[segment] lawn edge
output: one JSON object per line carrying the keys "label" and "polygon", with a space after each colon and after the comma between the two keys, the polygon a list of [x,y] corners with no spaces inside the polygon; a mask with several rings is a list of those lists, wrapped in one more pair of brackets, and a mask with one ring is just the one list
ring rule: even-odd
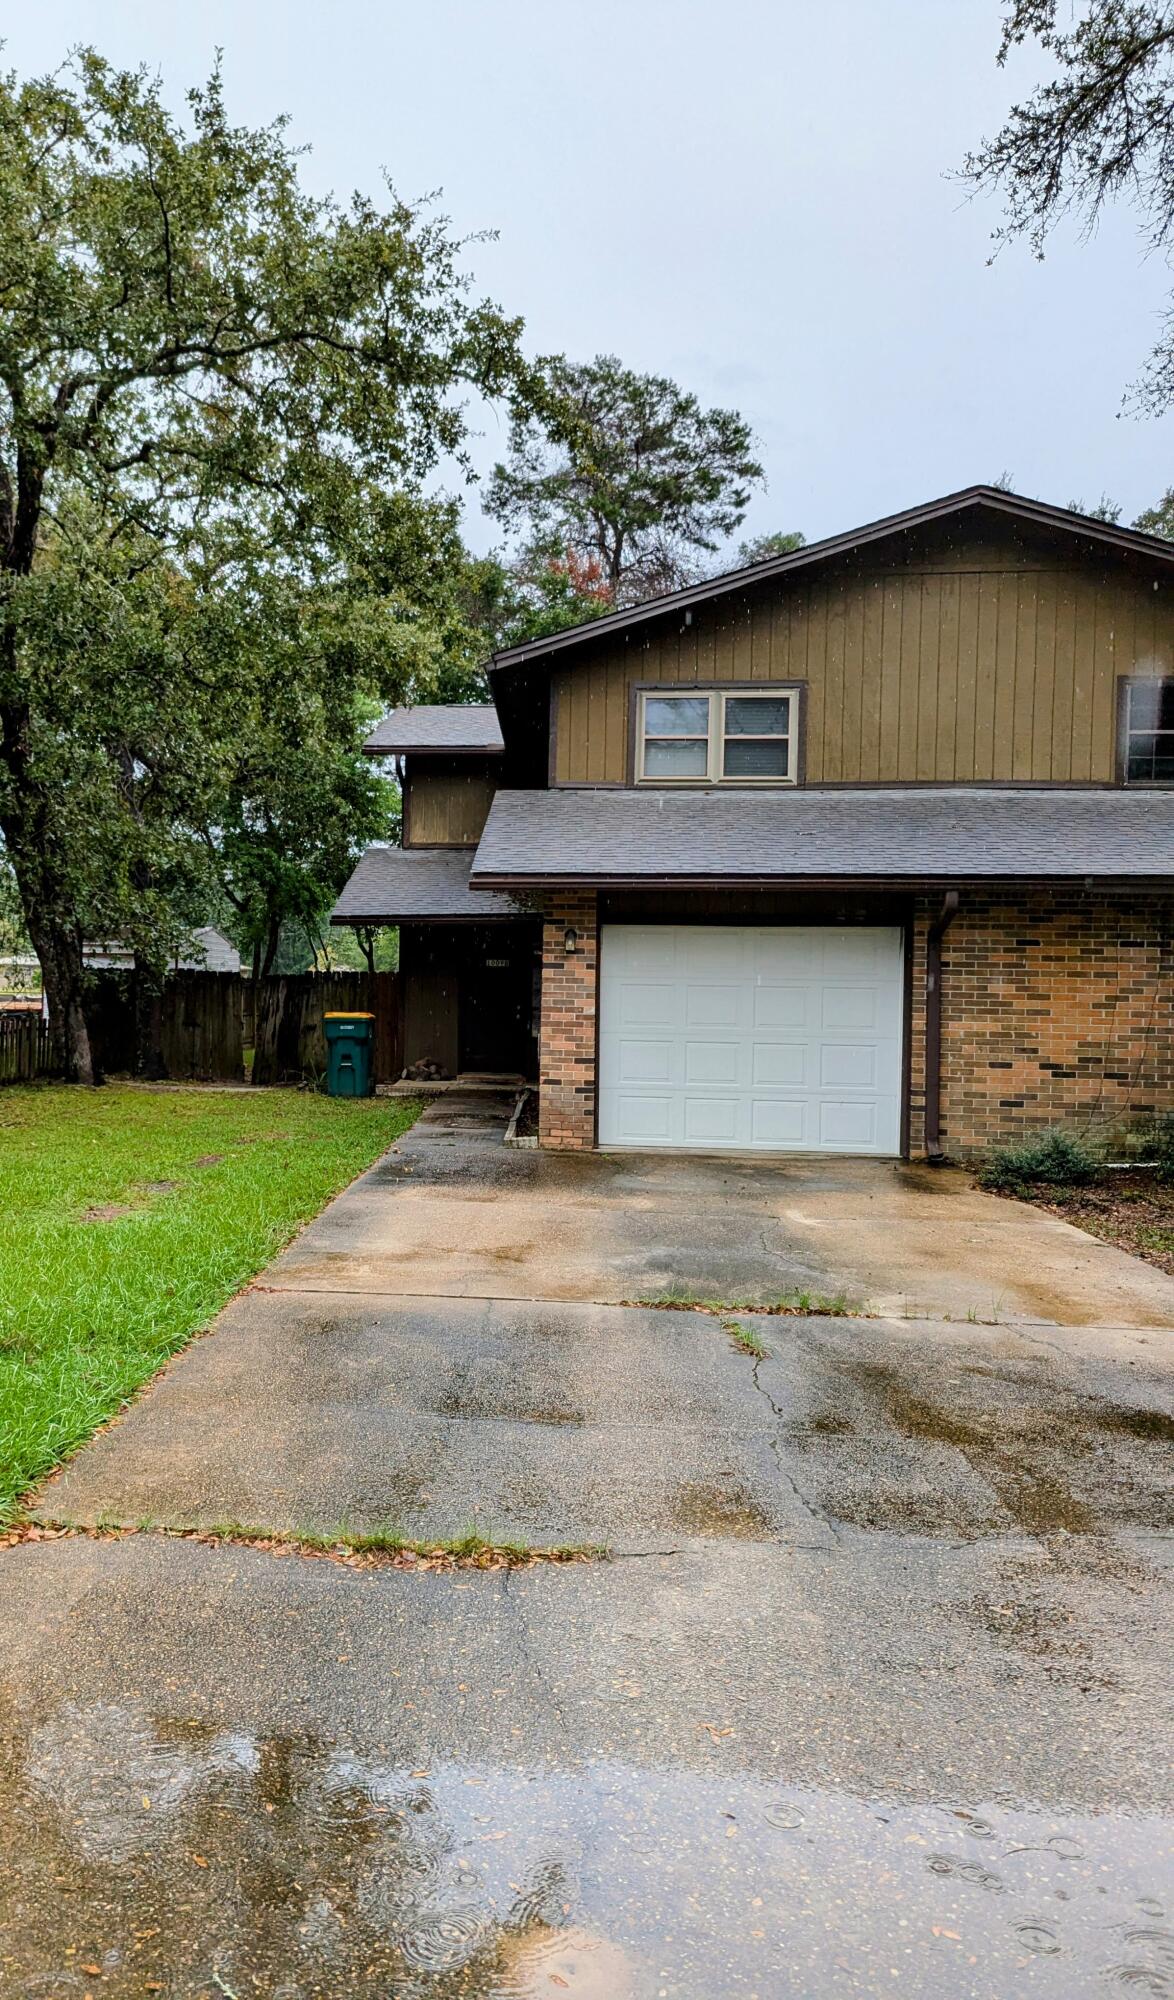
{"label": "lawn edge", "polygon": [[462,1570],[496,1571],[545,1565],[565,1566],[610,1560],[611,1550],[603,1544],[532,1545],[514,1542],[496,1542],[473,1533],[446,1540],[416,1540],[391,1533],[279,1531],[255,1525],[225,1523],[212,1526],[170,1526],[162,1523],[78,1522],[63,1518],[18,1519],[0,1528],[0,1553],[14,1547],[76,1539],[106,1542],[142,1538],[188,1541],[216,1549],[244,1547],[277,1558],[294,1556],[309,1560],[325,1560],[356,1570],[392,1569],[420,1573]]}

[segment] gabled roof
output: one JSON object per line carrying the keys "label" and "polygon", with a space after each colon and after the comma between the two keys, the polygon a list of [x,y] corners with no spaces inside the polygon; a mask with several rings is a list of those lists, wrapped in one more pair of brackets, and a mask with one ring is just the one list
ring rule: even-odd
{"label": "gabled roof", "polygon": [[362,747],[371,756],[425,752],[448,754],[501,754],[504,746],[496,711],[492,705],[421,705],[394,709],[382,719]]}
{"label": "gabled roof", "polygon": [[497,921],[526,915],[508,893],[470,894],[469,877],[472,855],[468,850],[421,849],[417,850],[375,845],[363,854],[332,910],[330,921],[336,925],[379,925],[410,921]]}
{"label": "gabled roof", "polygon": [[496,652],[488,664],[490,674],[508,666],[537,661],[549,654],[625,631],[652,619],[710,601],[778,576],[787,576],[894,535],[937,523],[973,510],[992,512],[1028,525],[1066,533],[1126,553],[1138,554],[1174,568],[1174,543],[981,483],[765,561],[727,572],[687,588],[665,594],[549,636]]}
{"label": "gabled roof", "polygon": [[800,788],[757,792],[646,789],[498,791],[472,865],[473,891],[553,883],[607,886],[870,882],[900,883],[1004,879],[1016,881],[1106,879],[1174,883],[1174,792],[1167,789],[891,787]]}

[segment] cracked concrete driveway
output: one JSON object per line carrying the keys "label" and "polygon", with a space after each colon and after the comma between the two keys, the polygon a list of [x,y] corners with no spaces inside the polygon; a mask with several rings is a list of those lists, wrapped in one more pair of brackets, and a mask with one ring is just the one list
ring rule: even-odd
{"label": "cracked concrete driveway", "polygon": [[[316,1222],[126,1414],[43,1489],[41,1515],[83,1522],[248,1523],[275,1529],[393,1528],[422,1540],[463,1534],[610,1545],[610,1561],[499,1573],[404,1574],[139,1535],[26,1544],[2,1556],[0,1838],[14,1860],[0,1883],[0,1994],[367,1996],[509,1999],[564,1990],[596,2000],[775,2000],[776,1995],[1037,1996],[1174,1991],[1169,1741],[1172,1283],[1049,1217],[972,1193],[963,1179],[871,1163],[551,1159],[501,1148],[501,1107],[448,1098]],[[742,1352],[717,1316],[623,1304],[675,1288],[731,1299],[836,1291],[887,1309],[876,1317],[743,1317],[767,1351]]]}

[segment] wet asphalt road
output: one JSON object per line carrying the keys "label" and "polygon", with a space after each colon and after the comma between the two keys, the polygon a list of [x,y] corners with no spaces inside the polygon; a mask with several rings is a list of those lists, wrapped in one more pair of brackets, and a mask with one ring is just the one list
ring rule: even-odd
{"label": "wet asphalt road", "polygon": [[[344,1513],[432,1534],[512,1526],[542,1539],[608,1539],[618,1552],[602,1564],[417,1575],[142,1535],[29,1543],[0,1556],[0,1996],[144,1996],[472,2000],[742,2000],[892,1994],[948,2000],[1174,1994],[1174,1855],[1172,1851],[1169,1336],[1153,1329],[867,1320],[756,1320],[767,1357],[740,1353],[714,1319],[576,1300],[393,1297],[364,1285],[295,1282],[316,1255],[313,1230],[256,1291],[44,1495],[47,1515],[181,1521],[257,1513],[271,1526],[338,1525]],[[460,1135],[450,1124],[434,1181],[470,1190]],[[440,1138],[419,1127],[412,1172],[423,1176]]]}

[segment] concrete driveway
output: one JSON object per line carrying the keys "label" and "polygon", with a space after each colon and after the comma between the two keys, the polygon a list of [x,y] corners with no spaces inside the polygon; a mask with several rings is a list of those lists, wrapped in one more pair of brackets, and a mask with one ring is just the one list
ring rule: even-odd
{"label": "concrete driveway", "polygon": [[723,1299],[772,1298],[793,1290],[844,1296],[889,1316],[1174,1327],[1174,1280],[1042,1211],[975,1190],[965,1172],[877,1160],[710,1158],[649,1154],[567,1156],[505,1151],[500,1142],[504,1110],[473,1098],[441,1098],[396,1149],[303,1234],[272,1271],[267,1282],[296,1289],[442,1297],[622,1301],[680,1292]]}
{"label": "concrete driveway", "polygon": [[[880,1165],[547,1158],[501,1148],[501,1107],[448,1098],[320,1219],[118,1423],[43,1490],[45,1519],[297,1529],[393,1528],[424,1540],[478,1530],[536,1545],[607,1543],[609,1560],[481,1574],[414,1575],[139,1535],[26,1544],[0,1558],[4,1770],[0,1834],[16,1861],[0,1884],[0,1993],[438,1996],[583,1995],[632,2000],[875,1994],[1005,1996],[1172,1990],[1169,1731],[1170,1281],[1047,1217],[972,1193],[963,1179]],[[880,1317],[712,1315],[632,1304],[675,1289],[738,1302],[800,1289],[888,1308]],[[754,1329],[763,1354],[743,1352],[721,1319]]]}

